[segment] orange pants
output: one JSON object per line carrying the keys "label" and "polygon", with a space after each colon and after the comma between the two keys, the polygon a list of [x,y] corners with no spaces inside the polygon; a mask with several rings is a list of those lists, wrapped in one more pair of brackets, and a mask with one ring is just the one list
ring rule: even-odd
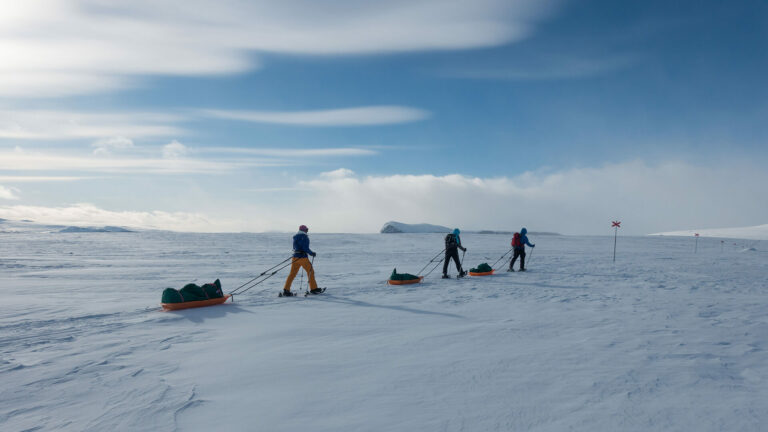
{"label": "orange pants", "polygon": [[289,291],[293,281],[296,276],[302,267],[308,275],[310,289],[317,289],[317,284],[314,275],[314,271],[311,263],[308,258],[293,258],[290,272],[287,278],[284,286],[284,290]]}

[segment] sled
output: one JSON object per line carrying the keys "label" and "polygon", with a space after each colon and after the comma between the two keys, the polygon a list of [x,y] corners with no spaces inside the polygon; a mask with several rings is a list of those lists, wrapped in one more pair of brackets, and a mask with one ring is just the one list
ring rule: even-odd
{"label": "sled", "polygon": [[404,285],[420,283],[424,278],[424,276],[420,276],[416,279],[406,280],[393,280],[389,279],[388,282],[391,285]]}
{"label": "sled", "polygon": [[472,276],[486,276],[493,275],[495,271],[496,270],[493,270],[489,272],[471,272],[470,270],[469,275]]}
{"label": "sled", "polygon": [[196,301],[192,301],[177,303],[161,303],[162,308],[167,311],[172,310],[179,310],[191,308],[203,307],[216,305],[221,304],[227,301],[230,297],[230,295],[226,295],[223,297],[210,299],[206,300]]}

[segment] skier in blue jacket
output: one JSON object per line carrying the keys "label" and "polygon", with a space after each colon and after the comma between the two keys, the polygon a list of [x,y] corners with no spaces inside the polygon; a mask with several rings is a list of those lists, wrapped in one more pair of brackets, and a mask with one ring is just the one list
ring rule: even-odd
{"label": "skier in blue jacket", "polygon": [[316,256],[316,253],[309,248],[310,242],[308,235],[308,229],[305,225],[301,225],[297,234],[293,238],[293,248],[294,252],[290,271],[285,283],[282,295],[289,297],[294,295],[290,290],[293,281],[298,272],[303,268],[308,276],[310,289],[309,293],[317,294],[323,291],[318,288],[315,278],[313,266],[309,260],[307,255]]}
{"label": "skier in blue jacket", "polygon": [[518,257],[520,257],[520,266],[519,271],[525,271],[525,258],[526,254],[525,249],[525,244],[533,248],[536,244],[531,244],[527,236],[527,229],[523,227],[518,236],[518,232],[513,236],[512,245],[514,253],[513,257],[510,263],[508,271],[514,271],[513,266]]}

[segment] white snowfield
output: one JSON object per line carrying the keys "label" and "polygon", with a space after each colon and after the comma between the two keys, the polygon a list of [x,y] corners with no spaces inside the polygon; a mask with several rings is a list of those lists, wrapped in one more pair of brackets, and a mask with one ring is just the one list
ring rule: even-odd
{"label": "white snowfield", "polygon": [[732,238],[740,239],[763,240],[768,240],[768,224],[755,226],[745,227],[723,228],[712,229],[690,230],[676,231],[651,234],[657,236],[693,236],[697,233],[703,237]]}
{"label": "white snowfield", "polygon": [[[444,246],[442,234],[366,235],[311,235],[319,284],[329,289],[321,296],[278,298],[285,271],[225,305],[175,312],[161,312],[158,306],[163,287],[221,280],[226,292],[289,256],[291,235],[148,233],[0,234],[0,431],[763,431],[768,430],[768,249],[759,241],[749,250],[713,239],[700,239],[696,255],[690,238],[649,237],[619,238],[617,263],[611,263],[613,237],[531,237],[536,246],[526,272],[443,281],[436,270],[420,285],[390,286],[383,283],[393,269],[414,273]],[[508,235],[463,235],[466,268],[497,260],[507,249]]]}

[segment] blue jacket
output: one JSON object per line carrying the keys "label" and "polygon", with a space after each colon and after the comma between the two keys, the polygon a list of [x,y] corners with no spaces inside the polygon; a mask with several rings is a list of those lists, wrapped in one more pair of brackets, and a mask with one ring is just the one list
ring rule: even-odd
{"label": "blue jacket", "polygon": [[534,247],[534,245],[530,243],[528,238],[526,234],[527,234],[527,230],[526,228],[522,228],[520,232],[521,236],[520,235],[520,240],[522,245],[527,245],[530,247]]}
{"label": "blue jacket", "polygon": [[313,255],[314,257],[315,253],[309,248],[310,242],[307,234],[301,231],[293,236],[293,248],[294,252],[293,257],[296,258],[307,258],[308,254]]}

